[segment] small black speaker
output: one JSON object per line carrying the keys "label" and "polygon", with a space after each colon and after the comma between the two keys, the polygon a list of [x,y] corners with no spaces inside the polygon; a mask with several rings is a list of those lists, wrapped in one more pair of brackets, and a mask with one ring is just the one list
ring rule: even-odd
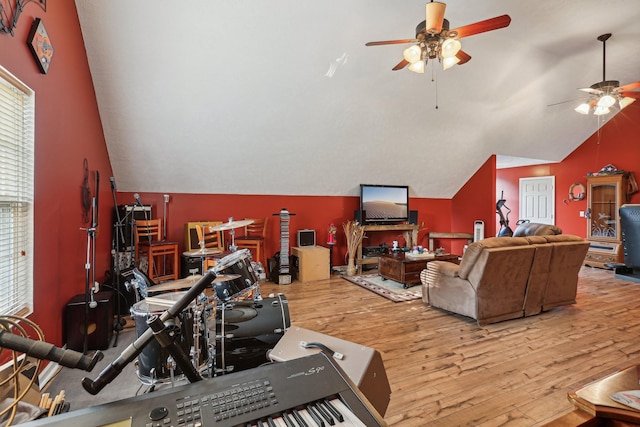
{"label": "small black speaker", "polygon": [[418,211],[416,210],[410,210],[409,213],[409,224],[413,225],[417,225],[418,221]]}
{"label": "small black speaker", "polygon": [[[89,350],[103,350],[109,348],[109,342],[112,336],[114,316],[113,304],[111,291],[102,291],[94,295],[94,299],[97,304],[95,308],[88,308],[87,325],[87,346]],[[85,330],[85,294],[79,294],[70,300],[66,307],[65,320],[66,340],[68,349],[78,351],[83,351]]]}
{"label": "small black speaker", "polygon": [[202,258],[197,257],[193,257],[182,255],[181,260],[181,266],[180,273],[181,273],[180,277],[183,278],[196,274],[202,274]]}
{"label": "small black speaker", "polygon": [[360,224],[364,224],[364,221],[366,217],[366,211],[364,210],[355,210],[354,213],[354,220],[360,223]]}

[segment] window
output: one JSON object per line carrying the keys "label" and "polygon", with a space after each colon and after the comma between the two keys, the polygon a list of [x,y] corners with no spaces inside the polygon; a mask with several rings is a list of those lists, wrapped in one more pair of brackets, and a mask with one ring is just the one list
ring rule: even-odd
{"label": "window", "polygon": [[16,315],[25,316],[33,311],[33,271],[34,149],[34,113],[35,107],[34,92],[12,75],[4,68],[0,66],[0,315]]}

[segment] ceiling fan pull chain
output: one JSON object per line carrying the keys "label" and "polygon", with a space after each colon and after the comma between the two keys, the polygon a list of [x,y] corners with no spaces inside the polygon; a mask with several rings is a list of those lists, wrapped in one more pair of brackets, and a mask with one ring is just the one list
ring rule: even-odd
{"label": "ceiling fan pull chain", "polygon": [[438,109],[438,81],[436,77],[435,76],[436,70],[436,66],[432,67],[432,79],[431,77],[432,82],[435,82],[435,109]]}

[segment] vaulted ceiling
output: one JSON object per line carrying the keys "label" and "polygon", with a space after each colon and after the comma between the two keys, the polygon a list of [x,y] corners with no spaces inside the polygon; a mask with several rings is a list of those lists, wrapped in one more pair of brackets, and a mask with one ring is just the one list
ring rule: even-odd
{"label": "vaulted ceiling", "polygon": [[510,27],[461,39],[463,50],[473,57],[469,62],[444,71],[430,62],[424,75],[390,69],[402,59],[403,45],[364,47],[367,41],[414,38],[416,25],[424,19],[426,0],[329,0],[321,2],[298,0],[187,1],[147,0],[76,0],[77,8],[112,167],[120,191],[184,193],[312,195],[357,195],[360,183],[410,185],[412,197],[451,198],[487,158],[496,153],[499,167],[561,161],[600,127],[607,118],[577,114],[572,108],[587,97],[577,89],[602,80],[602,43],[596,40],[601,33],[613,33],[606,46],[606,78],[625,84],[640,80],[640,5],[637,0],[448,0],[445,16],[454,28],[507,13],[512,19]]}

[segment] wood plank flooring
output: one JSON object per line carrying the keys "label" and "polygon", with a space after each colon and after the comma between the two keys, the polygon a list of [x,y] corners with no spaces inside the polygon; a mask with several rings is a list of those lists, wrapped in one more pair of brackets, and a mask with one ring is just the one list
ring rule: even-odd
{"label": "wood plank flooring", "polygon": [[389,425],[401,427],[446,426],[540,426],[574,409],[567,399],[568,391],[640,361],[640,284],[614,278],[613,272],[584,266],[580,273],[577,304],[552,310],[537,316],[479,327],[473,320],[425,306],[421,300],[395,303],[335,276],[323,281],[285,285],[266,283],[261,286],[263,296],[280,292],[287,296],[292,324],[374,348],[381,353],[392,390],[391,400],[385,418]]}

